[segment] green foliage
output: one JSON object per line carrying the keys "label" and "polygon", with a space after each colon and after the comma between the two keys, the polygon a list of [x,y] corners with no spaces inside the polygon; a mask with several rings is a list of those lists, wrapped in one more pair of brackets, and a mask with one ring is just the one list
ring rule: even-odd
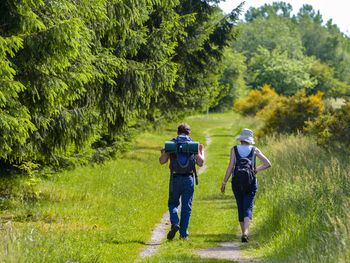
{"label": "green foliage", "polygon": [[15,54],[22,46],[22,39],[18,37],[6,37],[4,38],[0,36],[0,76],[1,74],[0,84],[1,88],[0,93],[0,144],[0,159],[7,159],[13,162],[21,161],[26,154],[27,149],[22,145],[25,145],[31,133],[36,130],[36,126],[32,123],[28,108],[19,101],[19,94],[26,88],[23,84],[15,79],[15,65],[11,62],[10,58],[15,56]]}
{"label": "green foliage", "polygon": [[178,73],[178,77],[172,91],[163,93],[158,101],[158,107],[164,110],[162,117],[187,114],[185,109],[204,111],[216,105],[223,95],[221,90],[228,88],[219,83],[224,70],[222,63],[225,47],[230,45],[235,36],[233,27],[240,11],[240,6],[229,14],[224,16],[218,7],[209,4],[208,1],[194,1],[184,0],[177,9],[177,12],[183,16],[194,15],[195,19],[186,29],[186,36],[179,43],[173,61],[179,65]]}
{"label": "green foliage", "polygon": [[245,14],[246,22],[239,25],[240,34],[233,44],[233,50],[243,53],[247,59],[247,84],[255,88],[267,83],[274,87],[279,94],[292,95],[305,88],[307,94],[313,94],[319,91],[325,92],[325,96],[348,96],[349,92],[350,78],[350,41],[330,20],[324,23],[320,12],[316,12],[311,5],[304,5],[295,16],[291,16],[292,8],[290,4],[282,2],[275,2],[271,4],[266,4],[258,8],[250,8]]}
{"label": "green foliage", "polygon": [[274,2],[271,4],[265,4],[262,6],[257,8],[253,7],[250,7],[246,13],[245,16],[246,21],[250,22],[256,19],[260,18],[269,19],[272,17],[284,17],[289,18],[292,11],[292,5],[288,3],[282,2]]}
{"label": "green foliage", "polygon": [[338,27],[332,23],[332,20],[327,21],[326,25],[323,25],[322,15],[314,10],[312,6],[308,5],[304,5],[295,18],[296,24],[301,35],[302,42],[305,49],[305,53],[309,56],[314,56],[324,63],[334,68],[335,77],[340,80],[350,85],[350,72],[349,68],[350,60],[349,38],[342,33],[340,31]]}
{"label": "green foliage", "polygon": [[139,122],[156,120],[158,116],[176,117],[177,112],[198,111],[217,103],[222,87],[219,83],[222,70],[222,51],[233,38],[233,27],[239,11],[227,16],[222,15],[214,2],[177,0],[155,1],[144,0],[136,1],[103,0],[93,1],[56,0],[46,1],[27,1],[7,0],[0,3],[0,61],[1,65],[0,118],[0,159],[3,166],[29,168],[26,164],[66,166],[89,160],[102,160],[122,149]]}
{"label": "green foliage", "polygon": [[286,53],[286,57],[296,59],[302,56],[302,52],[303,48],[300,34],[294,26],[292,22],[286,18],[277,17],[273,17],[269,19],[264,19],[260,18],[248,23],[241,24],[239,28],[240,32],[239,36],[233,46],[236,50],[243,53],[247,58],[248,62],[258,52],[261,47],[271,52],[275,49],[279,49]]}
{"label": "green foliage", "polygon": [[250,83],[254,88],[264,84],[268,84],[275,88],[279,94],[291,95],[302,89],[311,89],[315,84],[309,73],[309,65],[298,59],[290,59],[287,52],[276,49],[270,52],[264,48],[259,48],[252,58],[249,66],[250,78],[251,78]]}
{"label": "green foliage", "polygon": [[326,64],[321,63],[319,60],[309,57],[304,59],[304,64],[309,64],[309,70],[310,78],[314,80],[315,84],[312,88],[307,91],[311,92],[320,91],[330,96],[336,97],[339,96],[350,96],[350,85],[336,78],[334,73],[334,69]]}
{"label": "green foliage", "polygon": [[318,144],[322,145],[331,151],[335,149],[341,152],[348,152],[350,148],[350,101],[348,101],[342,105],[341,108],[335,109],[321,115],[313,121],[308,122],[305,131],[314,135]]}
{"label": "green foliage", "polygon": [[250,115],[254,116],[260,111],[264,108],[271,104],[273,104],[279,97],[277,93],[268,85],[263,85],[261,89],[251,90],[246,96],[239,99],[235,102],[234,107],[236,111],[244,115]]}
{"label": "green foliage", "polygon": [[210,110],[219,111],[230,110],[233,108],[234,102],[237,98],[244,96],[247,92],[247,88],[246,83],[244,78],[246,73],[247,68],[245,62],[245,58],[243,54],[235,52],[227,48],[225,51],[223,61],[224,70],[222,76],[220,80],[220,84],[226,87],[226,89],[222,89],[219,96],[221,98],[217,105]]}

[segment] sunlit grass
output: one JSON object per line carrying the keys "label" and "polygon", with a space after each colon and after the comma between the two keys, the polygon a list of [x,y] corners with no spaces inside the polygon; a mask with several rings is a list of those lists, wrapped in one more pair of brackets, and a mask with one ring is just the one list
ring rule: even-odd
{"label": "sunlit grass", "polygon": [[257,236],[256,245],[259,254],[264,256],[270,262],[320,262],[347,262],[349,258],[349,218],[350,174],[349,157],[335,153],[331,154],[318,147],[311,139],[303,136],[284,136],[277,138],[268,138],[266,148],[274,165],[268,176],[263,176],[260,181],[261,185],[256,204],[258,221],[253,228]]}
{"label": "sunlit grass", "polygon": [[166,167],[160,167],[158,163],[159,151],[164,140],[173,133],[166,132],[162,134],[142,134],[135,143],[133,149],[122,158],[94,167],[84,167],[54,175],[51,179],[44,180],[36,187],[40,190],[39,201],[16,206],[12,209],[2,210],[1,215],[12,215],[11,227],[5,236],[1,236],[0,255],[0,261],[5,262],[68,262],[133,262],[137,256],[139,250],[149,238],[150,232],[159,219],[166,210],[168,180]]}
{"label": "sunlit grass", "polygon": [[188,241],[184,242],[176,238],[171,242],[164,241],[159,252],[156,256],[144,259],[144,262],[229,262],[224,260],[205,260],[196,255],[196,250],[201,248],[214,247],[220,242],[238,240],[238,223],[233,196],[229,183],[225,195],[220,194],[221,183],[225,173],[229,159],[230,149],[235,142],[235,136],[238,135],[243,127],[252,127],[253,123],[251,119],[242,120],[239,116],[232,114],[218,114],[207,117],[209,118],[197,117],[191,118],[189,121],[192,127],[192,131],[203,131],[211,137],[212,143],[206,147],[207,170],[203,174],[199,176],[199,184],[195,189],[193,208],[189,230],[190,234]]}
{"label": "sunlit grass", "polygon": [[[224,196],[219,191],[229,159],[230,147],[236,143],[235,137],[244,126],[255,130],[259,124],[252,119],[244,119],[232,113],[190,117],[186,120],[191,126],[193,139],[204,143],[206,134],[211,135],[212,143],[206,147],[207,171],[199,177],[199,185],[195,187],[195,193],[190,228],[190,240],[186,242],[176,239],[171,242],[163,240],[157,255],[142,260],[137,256],[150,237],[153,228],[167,209],[169,171],[167,165],[160,166],[158,162],[159,150],[165,141],[176,136],[176,123],[153,133],[144,133],[139,136],[130,151],[120,158],[102,165],[83,167],[57,174],[40,182],[35,188],[40,192],[38,201],[30,200],[30,193],[24,194],[18,179],[10,181],[14,192],[23,193],[1,200],[0,249],[0,262],[133,262],[137,261],[152,262],[228,262],[224,260],[205,260],[196,255],[196,249],[216,246],[218,242],[240,240],[235,203],[229,183]],[[258,175],[259,185],[254,211],[250,243],[243,247],[243,253],[258,256],[267,262],[349,262],[349,219],[350,169],[348,156],[330,155],[316,145],[311,139],[301,136],[277,136],[257,141],[257,145],[272,160],[273,167],[267,171]],[[8,179],[2,179],[2,184]]]}

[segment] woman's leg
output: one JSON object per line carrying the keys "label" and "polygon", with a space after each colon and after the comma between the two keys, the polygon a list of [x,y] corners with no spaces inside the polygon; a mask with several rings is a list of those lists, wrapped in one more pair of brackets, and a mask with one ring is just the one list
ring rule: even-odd
{"label": "woman's leg", "polygon": [[242,193],[238,192],[234,192],[235,199],[236,199],[238,215],[238,219],[240,224],[242,234],[243,236],[244,228],[244,197]]}
{"label": "woman's leg", "polygon": [[255,194],[255,192],[251,192],[253,193],[246,194],[244,195],[243,202],[243,223],[243,227],[242,234],[248,236],[249,232],[249,227],[251,223],[252,217],[253,205]]}
{"label": "woman's leg", "polygon": [[251,221],[252,220],[248,217],[244,217],[244,222],[242,224],[243,226],[242,231],[242,235],[246,235],[247,237],[249,234],[249,228]]}

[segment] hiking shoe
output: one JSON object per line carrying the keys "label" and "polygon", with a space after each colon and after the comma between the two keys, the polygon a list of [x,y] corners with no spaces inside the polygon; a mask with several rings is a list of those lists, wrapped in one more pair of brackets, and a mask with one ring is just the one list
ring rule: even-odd
{"label": "hiking shoe", "polygon": [[248,236],[249,235],[244,234],[243,236],[242,234],[241,240],[243,243],[247,243],[249,239]]}
{"label": "hiking shoe", "polygon": [[186,237],[180,236],[180,240],[181,240],[185,241],[189,239],[187,235]]}
{"label": "hiking shoe", "polygon": [[179,225],[172,225],[171,228],[172,229],[168,232],[167,237],[168,240],[172,240],[174,237],[176,233],[180,228]]}

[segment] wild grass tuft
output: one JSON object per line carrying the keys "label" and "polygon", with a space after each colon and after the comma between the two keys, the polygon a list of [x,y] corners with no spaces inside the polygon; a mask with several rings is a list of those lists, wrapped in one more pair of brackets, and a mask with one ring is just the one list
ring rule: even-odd
{"label": "wild grass tuft", "polygon": [[254,225],[254,231],[257,235],[257,247],[260,253],[270,262],[321,262],[349,262],[349,222],[350,172],[349,157],[340,155],[336,153],[332,154],[326,152],[318,146],[309,137],[301,136],[284,136],[267,138],[265,149],[274,166],[266,176],[262,175],[260,179],[260,187],[256,204],[256,216],[258,220]]}

